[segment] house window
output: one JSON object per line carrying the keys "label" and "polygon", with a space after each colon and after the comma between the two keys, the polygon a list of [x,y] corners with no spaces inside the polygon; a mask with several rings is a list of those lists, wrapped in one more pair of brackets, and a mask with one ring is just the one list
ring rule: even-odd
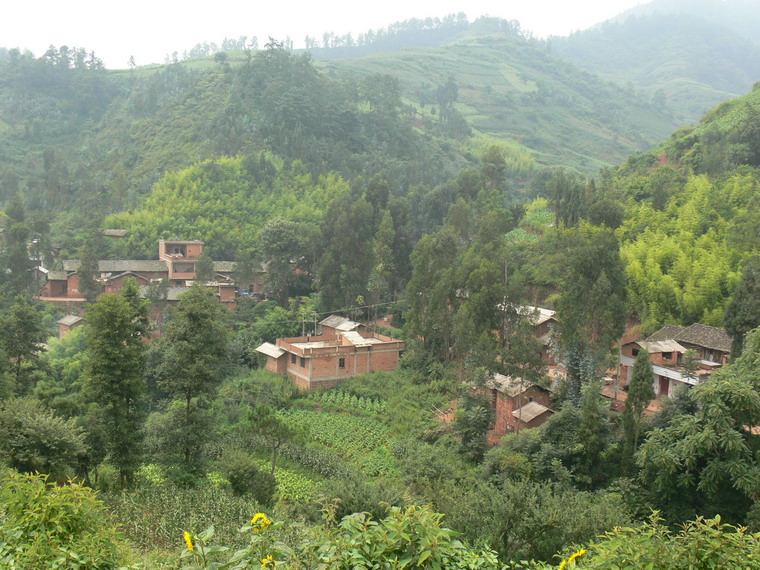
{"label": "house window", "polygon": [[301,357],[300,360],[300,365],[301,367],[305,367],[306,361],[304,357]]}
{"label": "house window", "polygon": [[295,364],[296,362],[296,358],[295,354],[291,354],[290,356],[290,360],[291,364]]}
{"label": "house window", "polygon": [[339,358],[338,364],[339,368],[345,368],[345,358]]}
{"label": "house window", "polygon": [[633,350],[632,348],[632,353],[633,357],[637,357],[640,351],[639,350],[634,348]]}
{"label": "house window", "polygon": [[673,353],[671,352],[663,352],[662,355],[663,359],[670,360],[673,358]]}

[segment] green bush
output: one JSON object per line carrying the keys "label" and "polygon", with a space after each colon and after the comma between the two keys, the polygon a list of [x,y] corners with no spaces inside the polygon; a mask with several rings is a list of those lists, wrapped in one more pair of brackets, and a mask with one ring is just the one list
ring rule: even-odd
{"label": "green bush", "polygon": [[74,483],[58,486],[50,484],[45,475],[29,475],[11,474],[0,482],[0,568],[58,568],[99,569],[116,568],[127,562],[127,547],[122,536],[100,502],[91,490]]}
{"label": "green bush", "polygon": [[367,513],[356,513],[346,517],[334,528],[334,504],[329,502],[324,504],[327,527],[304,533],[302,528],[292,525],[298,532],[285,542],[289,526],[281,522],[273,522],[265,513],[257,513],[248,525],[241,528],[241,533],[249,538],[249,545],[230,554],[228,547],[212,545],[216,531],[211,527],[197,535],[189,531],[185,537],[186,545],[180,559],[190,560],[194,567],[210,569],[215,568],[272,568],[276,567],[342,569],[389,568],[458,569],[495,569],[501,567],[494,551],[469,548],[456,539],[456,533],[440,525],[443,515],[434,513],[427,507],[390,508],[388,515],[381,520],[375,520]]}
{"label": "green bush", "polygon": [[6,400],[0,408],[0,459],[4,456],[9,465],[19,471],[30,473],[36,472],[49,474],[54,480],[62,482],[74,475],[79,459],[87,450],[83,432],[72,419],[68,420],[59,417],[42,405],[39,401],[28,398]]}
{"label": "green bush", "polygon": [[655,512],[648,523],[637,528],[617,528],[605,534],[604,538],[589,545],[587,555],[575,562],[579,568],[661,568],[680,569],[703,568],[756,568],[760,566],[760,534],[747,532],[745,528],[722,524],[719,516],[714,519],[698,518],[685,524],[679,532],[672,532],[663,525]]}
{"label": "green bush", "polygon": [[231,491],[237,496],[252,495],[256,501],[265,506],[271,506],[273,497],[277,489],[275,478],[269,473],[259,469],[256,459],[245,452],[236,450],[227,452],[221,460],[222,475],[229,481]]}

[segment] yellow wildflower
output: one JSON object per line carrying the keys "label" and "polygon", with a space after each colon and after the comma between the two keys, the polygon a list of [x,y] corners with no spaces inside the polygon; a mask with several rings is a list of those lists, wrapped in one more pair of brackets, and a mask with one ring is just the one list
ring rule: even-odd
{"label": "yellow wildflower", "polygon": [[557,570],[563,570],[572,563],[578,558],[586,554],[588,550],[584,549],[580,549],[579,551],[570,556],[567,560],[562,562]]}
{"label": "yellow wildflower", "polygon": [[251,524],[253,532],[258,533],[265,531],[268,526],[273,522],[268,518],[266,514],[262,513],[256,513],[251,520]]}
{"label": "yellow wildflower", "polygon": [[194,546],[191,535],[189,532],[185,531],[184,534],[184,539],[187,546],[188,551],[193,552],[194,550]]}
{"label": "yellow wildflower", "polygon": [[271,554],[261,560],[261,568],[271,568],[275,567],[276,562]]}

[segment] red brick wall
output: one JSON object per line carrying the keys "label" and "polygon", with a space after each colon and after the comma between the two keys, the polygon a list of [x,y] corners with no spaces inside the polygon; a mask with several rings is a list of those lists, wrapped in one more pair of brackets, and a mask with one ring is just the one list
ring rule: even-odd
{"label": "red brick wall", "polygon": [[621,348],[621,354],[628,357],[635,358],[637,357],[633,353],[634,350],[640,350],[640,346],[636,343],[626,343]]}
{"label": "red brick wall", "polygon": [[219,287],[219,295],[222,302],[230,301],[234,301],[235,297],[236,289],[233,287]]}
{"label": "red brick wall", "polygon": [[187,244],[186,249],[186,258],[199,258],[203,250],[203,245],[199,244]]}
{"label": "red brick wall", "polygon": [[669,358],[665,358],[663,353],[657,352],[659,353],[650,353],[650,359],[653,364],[664,366],[676,366],[677,364],[678,353],[674,352],[670,353],[671,357]]}
{"label": "red brick wall", "polygon": [[289,355],[285,354],[284,355],[276,359],[268,355],[265,367],[268,370],[276,374],[285,375],[287,368],[287,360],[289,357]]}
{"label": "red brick wall", "polygon": [[532,386],[522,394],[515,397],[511,397],[496,390],[492,390],[496,397],[495,404],[495,424],[493,432],[497,435],[503,435],[511,431],[524,428],[526,424],[518,420],[512,413],[532,400],[547,407],[551,407],[551,394],[546,390],[536,386]]}
{"label": "red brick wall", "polygon": [[122,276],[111,280],[104,286],[103,291],[105,293],[118,293],[123,289],[125,278],[134,278],[138,286],[142,286],[149,285],[150,281],[146,278],[138,275],[128,275],[126,276]]}
{"label": "red brick wall", "polygon": [[67,297],[67,287],[68,285],[66,281],[54,280],[56,281],[48,281],[43,289],[41,296],[46,297]]}
{"label": "red brick wall", "polygon": [[74,298],[83,297],[79,291],[79,279],[77,274],[73,274],[68,277],[68,290],[66,296]]}
{"label": "red brick wall", "polygon": [[[376,348],[370,351],[366,348],[336,347],[336,351],[326,356],[305,356],[305,367],[300,366],[300,356],[296,354],[296,363],[291,363],[290,354],[286,355],[287,376],[298,386],[303,389],[324,388],[335,386],[347,378],[360,374],[378,371],[392,371],[398,366],[399,349],[380,350]],[[338,361],[343,358],[345,362],[345,366],[341,368]]]}

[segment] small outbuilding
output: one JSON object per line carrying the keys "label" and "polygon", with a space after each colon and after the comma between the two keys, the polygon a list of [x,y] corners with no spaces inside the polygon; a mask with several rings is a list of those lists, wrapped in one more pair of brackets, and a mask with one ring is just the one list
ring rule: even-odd
{"label": "small outbuilding", "polygon": [[71,314],[64,317],[57,321],[59,328],[59,338],[63,338],[75,328],[84,324],[84,319],[77,315]]}

